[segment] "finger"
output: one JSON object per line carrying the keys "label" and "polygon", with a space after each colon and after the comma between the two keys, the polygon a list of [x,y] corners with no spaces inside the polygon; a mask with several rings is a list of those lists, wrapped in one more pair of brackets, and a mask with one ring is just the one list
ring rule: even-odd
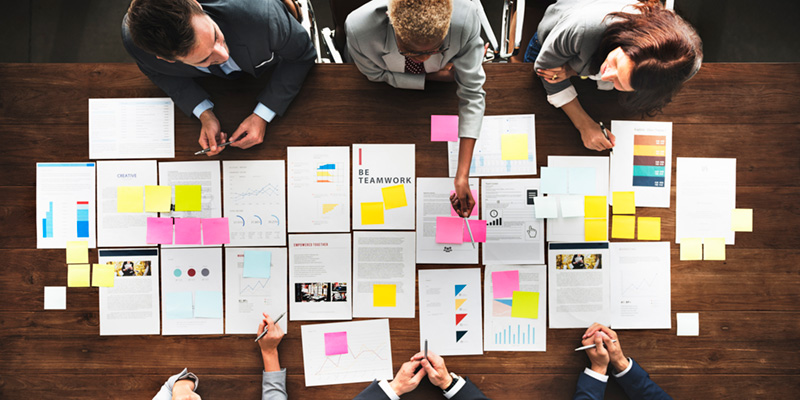
{"label": "finger", "polygon": [[417,361],[421,360],[425,357],[423,352],[419,352],[417,353],[411,357],[411,361]]}
{"label": "finger", "polygon": [[609,137],[613,148],[614,145],[615,147],[615,135],[609,131],[608,130]]}
{"label": "finger", "polygon": [[257,335],[262,335],[260,334],[264,332],[264,328],[267,326],[266,320],[262,320],[262,321],[259,325],[257,333]]}
{"label": "finger", "polygon": [[618,339],[618,336],[615,331],[605,326],[601,326],[600,329],[602,332],[612,339]]}
{"label": "finger", "polygon": [[607,352],[605,348],[603,346],[603,335],[596,333],[594,337],[595,349],[600,355],[605,355]]}
{"label": "finger", "polygon": [[415,385],[418,385],[421,381],[423,377],[427,375],[427,370],[423,368],[420,368],[415,374],[410,381]]}
{"label": "finger", "polygon": [[242,122],[237,128],[231,136],[231,140],[235,142],[230,145],[236,147],[241,147],[242,142],[246,140],[246,137],[241,136],[247,133],[247,126]]}

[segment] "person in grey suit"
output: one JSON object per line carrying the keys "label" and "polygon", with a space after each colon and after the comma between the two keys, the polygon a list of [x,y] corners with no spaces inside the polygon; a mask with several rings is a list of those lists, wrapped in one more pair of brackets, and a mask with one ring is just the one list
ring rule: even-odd
{"label": "person in grey suit", "polygon": [[307,33],[279,0],[133,0],[122,22],[122,37],[126,50],[135,60],[142,72],[171,97],[178,107],[188,115],[195,115],[202,123],[199,143],[202,148],[210,148],[209,156],[218,154],[224,147],[217,145],[227,140],[227,134],[222,132],[209,95],[193,78],[212,75],[234,80],[244,72],[257,77],[268,70],[273,70],[270,81],[257,97],[258,102],[252,114],[243,120],[230,137],[235,147],[247,148],[263,142],[267,124],[277,115],[283,115],[298,92],[315,59],[315,51]]}
{"label": "person in grey suit", "polygon": [[345,21],[347,44],[345,56],[349,62],[354,62],[359,70],[372,82],[385,82],[396,88],[424,90],[426,81],[454,81],[458,84],[459,110],[458,134],[460,147],[455,182],[455,195],[451,197],[456,210],[469,217],[475,202],[470,192],[468,182],[470,165],[475,141],[479,136],[485,108],[485,93],[482,88],[485,78],[482,63],[484,48],[480,35],[481,29],[476,5],[468,0],[373,0],[352,12]]}
{"label": "person in grey suit", "polygon": [[429,350],[426,357],[422,352],[416,354],[401,366],[392,382],[374,380],[367,388],[354,398],[354,400],[399,400],[401,395],[413,391],[426,375],[432,384],[440,388],[445,398],[455,400],[485,400],[489,399],[467,378],[463,378],[448,371],[443,358]]}

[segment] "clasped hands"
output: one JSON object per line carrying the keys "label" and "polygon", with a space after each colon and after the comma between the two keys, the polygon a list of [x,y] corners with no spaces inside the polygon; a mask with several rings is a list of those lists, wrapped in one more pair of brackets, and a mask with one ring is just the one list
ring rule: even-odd
{"label": "clasped hands", "polygon": [[582,344],[585,345],[595,344],[595,347],[585,350],[591,362],[591,369],[600,374],[606,375],[609,362],[617,372],[621,372],[627,369],[629,362],[623,353],[619,339],[615,331],[599,323],[593,323],[587,330],[582,337]]}
{"label": "clasped hands", "polygon": [[413,391],[419,384],[426,375],[432,384],[444,390],[449,387],[453,379],[449,373],[445,365],[444,358],[428,350],[427,359],[424,354],[420,352],[411,357],[410,361],[405,362],[398,371],[393,381],[389,383],[390,386],[398,396]]}
{"label": "clasped hands", "polygon": [[[262,143],[264,138],[267,122],[255,113],[254,113],[243,120],[231,137],[231,146],[245,149],[256,145]],[[220,153],[226,147],[217,145],[227,141],[227,134],[221,131],[219,122],[212,110],[208,109],[201,114],[200,119],[202,124],[200,136],[198,142],[203,149],[208,148],[212,149],[205,154],[209,156],[214,156]]]}

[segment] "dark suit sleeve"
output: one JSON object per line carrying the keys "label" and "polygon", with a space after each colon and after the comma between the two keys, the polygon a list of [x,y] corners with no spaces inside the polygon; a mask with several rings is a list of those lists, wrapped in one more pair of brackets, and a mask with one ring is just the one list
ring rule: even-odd
{"label": "dark suit sleeve", "polygon": [[353,399],[356,400],[385,400],[390,399],[379,385],[377,380],[374,380],[369,386]]}
{"label": "dark suit sleeve", "polygon": [[574,400],[601,400],[604,398],[604,394],[607,383],[594,378],[584,373],[580,373],[578,381],[576,391],[573,397]]}
{"label": "dark suit sleeve", "polygon": [[631,359],[632,367],[624,376],[616,379],[630,399],[637,400],[637,399],[654,400],[673,400],[666,392],[650,379],[649,374]]}
{"label": "dark suit sleeve", "polygon": [[489,400],[489,398],[473,383],[468,378],[464,378],[465,382],[464,386],[450,399],[452,400]]}

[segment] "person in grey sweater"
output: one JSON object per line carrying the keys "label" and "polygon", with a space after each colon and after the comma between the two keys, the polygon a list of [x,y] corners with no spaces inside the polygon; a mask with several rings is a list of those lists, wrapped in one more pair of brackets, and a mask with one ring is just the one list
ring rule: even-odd
{"label": "person in grey sweater", "polygon": [[576,91],[570,82],[571,77],[578,76],[595,80],[601,90],[616,89],[623,92],[619,102],[629,111],[654,114],[671,101],[672,96],[699,70],[702,60],[702,43],[696,32],[687,22],[670,10],[666,9],[656,0],[559,0],[548,7],[525,54],[525,62],[532,62],[546,89],[548,102],[564,111],[580,132],[584,145],[590,149],[601,151],[612,148],[615,140],[612,133],[607,139],[598,123],[584,111],[578,100]]}

